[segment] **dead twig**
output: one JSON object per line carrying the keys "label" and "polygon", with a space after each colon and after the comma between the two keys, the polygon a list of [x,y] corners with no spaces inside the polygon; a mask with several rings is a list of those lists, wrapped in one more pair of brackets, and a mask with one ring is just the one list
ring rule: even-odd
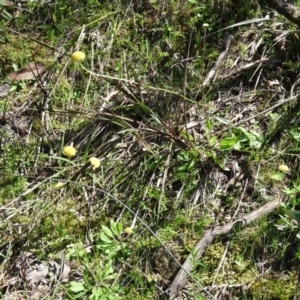
{"label": "dead twig", "polygon": [[207,75],[202,85],[204,86],[202,87],[208,86],[211,81],[215,75],[215,74],[224,58],[227,53],[232,42],[234,38],[233,35],[228,35],[225,40],[224,43],[223,49],[219,55],[214,65],[210,70]]}
{"label": "dead twig", "polygon": [[196,245],[193,251],[187,258],[175,278],[171,284],[165,292],[172,300],[177,296],[179,291],[184,287],[188,279],[188,275],[191,271],[196,263],[200,258],[203,254],[208,246],[220,235],[228,234],[230,232],[234,229],[238,229],[245,226],[249,224],[263,215],[269,213],[273,212],[278,206],[280,202],[280,199],[277,199],[266,204],[254,211],[235,221],[222,226],[216,226],[205,231],[204,235],[201,239]]}
{"label": "dead twig", "polygon": [[268,58],[263,58],[254,62],[247,63],[240,66],[234,68],[232,72],[229,72],[229,73],[219,77],[221,78],[219,79],[223,80],[249,70],[255,68],[257,68],[262,66],[264,67],[271,68],[275,65],[281,62],[281,60],[276,58],[270,57]]}
{"label": "dead twig", "polygon": [[220,134],[224,132],[229,130],[231,128],[236,127],[260,116],[265,115],[265,117],[268,113],[281,106],[292,101],[298,100],[300,94],[297,94],[297,95],[284,100],[282,100],[277,103],[271,107],[263,111],[249,117],[250,118],[245,118],[238,122],[217,132],[216,134]]}
{"label": "dead twig", "polygon": [[285,17],[290,21],[298,26],[300,26],[300,17],[297,8],[293,5],[292,4],[282,0],[269,0],[268,3],[269,6],[274,9]]}

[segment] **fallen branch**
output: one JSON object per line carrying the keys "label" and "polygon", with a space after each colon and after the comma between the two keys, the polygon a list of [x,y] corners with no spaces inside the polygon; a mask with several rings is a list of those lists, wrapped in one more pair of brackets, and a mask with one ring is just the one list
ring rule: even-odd
{"label": "fallen branch", "polygon": [[190,273],[194,266],[196,261],[198,261],[205,251],[206,248],[212,243],[214,239],[221,235],[227,234],[234,229],[236,230],[249,224],[263,215],[274,211],[278,206],[281,200],[274,200],[264,205],[258,209],[233,222],[230,223],[223,226],[216,226],[210,229],[206,230],[202,238],[196,245],[193,251],[187,258],[183,264],[177,275],[171,284],[165,292],[169,296],[170,300],[177,296],[179,291],[184,287],[188,279],[188,273]]}
{"label": "fallen branch", "polygon": [[234,38],[232,35],[228,35],[225,40],[224,42],[223,49],[219,55],[214,65],[210,70],[207,75],[203,83],[203,87],[209,85],[220,65],[228,51],[231,44]]}
{"label": "fallen branch", "polygon": [[279,13],[295,24],[300,27],[300,17],[299,8],[297,8],[293,5],[292,4],[282,0],[269,0],[268,3],[269,6],[274,9]]}
{"label": "fallen branch", "polygon": [[272,58],[264,58],[254,62],[248,63],[238,67],[235,67],[232,72],[229,72],[231,73],[219,77],[220,80],[223,80],[233,76],[241,73],[242,72],[255,68],[256,68],[261,66],[271,68],[275,65],[282,62],[281,61],[281,60],[274,58],[270,57]]}

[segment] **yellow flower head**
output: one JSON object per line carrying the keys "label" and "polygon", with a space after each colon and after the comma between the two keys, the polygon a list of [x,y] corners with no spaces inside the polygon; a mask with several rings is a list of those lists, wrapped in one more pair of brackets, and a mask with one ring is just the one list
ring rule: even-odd
{"label": "yellow flower head", "polygon": [[58,189],[64,186],[66,184],[62,182],[58,182],[54,187],[57,189]]}
{"label": "yellow flower head", "polygon": [[71,60],[74,62],[79,62],[84,60],[86,55],[85,54],[84,52],[80,51],[75,51],[71,56]]}
{"label": "yellow flower head", "polygon": [[124,232],[129,235],[133,233],[133,229],[130,227],[128,227],[124,229]]}
{"label": "yellow flower head", "polygon": [[99,159],[95,157],[91,157],[89,160],[94,170],[100,166],[100,161]]}
{"label": "yellow flower head", "polygon": [[279,171],[280,171],[284,173],[289,173],[290,171],[289,167],[286,165],[281,165],[278,167]]}
{"label": "yellow flower head", "polygon": [[69,158],[70,158],[76,155],[76,149],[72,146],[67,146],[63,148],[62,153]]}

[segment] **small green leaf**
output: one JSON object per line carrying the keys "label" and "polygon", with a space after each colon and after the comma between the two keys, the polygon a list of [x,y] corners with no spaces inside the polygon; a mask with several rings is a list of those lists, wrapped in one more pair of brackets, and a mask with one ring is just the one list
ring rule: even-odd
{"label": "small green leaf", "polygon": [[116,224],[112,218],[110,221],[110,228],[114,235],[119,236],[119,234],[117,228],[117,222]]}
{"label": "small green leaf", "polygon": [[123,231],[123,227],[121,223],[117,223],[117,229],[116,227],[117,231],[117,235],[120,236],[120,235]]}
{"label": "small green leaf", "polygon": [[281,181],[283,179],[284,175],[283,173],[275,173],[271,175],[271,179],[278,181]]}
{"label": "small green leaf", "polygon": [[70,282],[70,288],[69,288],[72,292],[77,293],[81,292],[85,290],[85,287],[83,282],[76,282],[72,281],[74,282]]}
{"label": "small green leaf", "polygon": [[229,121],[228,120],[221,117],[215,116],[215,119],[221,123],[227,125],[229,124]]}
{"label": "small green leaf", "polygon": [[215,136],[211,137],[211,139],[209,140],[209,144],[210,146],[214,146],[215,145],[217,141],[217,137]]}
{"label": "small green leaf", "polygon": [[228,137],[221,140],[219,144],[220,150],[229,150],[233,149],[234,146],[238,143],[239,139],[239,137],[235,136],[231,136],[233,137]]}
{"label": "small green leaf", "polygon": [[185,138],[186,140],[190,141],[194,141],[194,137],[187,132],[185,131],[181,131],[181,136]]}
{"label": "small green leaf", "polygon": [[214,151],[210,151],[212,152],[205,154],[208,156],[206,157],[211,157],[216,164],[222,169],[224,169],[224,164],[221,159],[219,159]]}
{"label": "small green leaf", "polygon": [[177,156],[179,160],[183,161],[187,161],[189,160],[189,156],[187,152],[183,151],[179,152]]}
{"label": "small green leaf", "polygon": [[101,232],[100,235],[101,242],[102,241],[105,243],[111,243],[114,241],[112,239],[108,237],[105,233]]}
{"label": "small green leaf", "polygon": [[239,136],[240,140],[240,142],[244,141],[245,137],[246,139],[247,140],[244,142],[248,141],[251,148],[253,148],[257,149],[261,147],[261,142],[262,138],[261,135],[254,131],[248,131],[241,127],[234,130],[235,135]]}
{"label": "small green leaf", "polygon": [[102,229],[105,234],[109,237],[113,238],[114,237],[112,232],[107,226],[103,225],[102,224]]}
{"label": "small green leaf", "polygon": [[295,210],[291,209],[287,209],[282,207],[283,208],[281,208],[284,213],[291,218],[295,220],[299,223],[300,221],[300,211]]}
{"label": "small green leaf", "polygon": [[184,163],[184,164],[180,166],[177,168],[176,167],[176,172],[186,172],[187,171],[189,167],[189,163]]}
{"label": "small green leaf", "polygon": [[285,189],[283,190],[286,195],[290,195],[298,193],[296,192],[298,191],[294,188],[292,189],[285,187],[287,188],[283,188]]}
{"label": "small green leaf", "polygon": [[292,130],[289,131],[289,132],[294,139],[299,142],[300,140],[300,134],[298,130],[296,131],[292,129]]}
{"label": "small green leaf", "polygon": [[207,118],[206,124],[206,128],[210,131],[213,129],[214,125],[212,121],[208,119]]}

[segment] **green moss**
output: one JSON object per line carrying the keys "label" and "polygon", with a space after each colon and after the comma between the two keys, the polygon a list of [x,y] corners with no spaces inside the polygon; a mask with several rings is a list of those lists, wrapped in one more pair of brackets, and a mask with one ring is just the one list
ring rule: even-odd
{"label": "green moss", "polygon": [[296,288],[298,280],[297,272],[293,271],[295,272],[281,273],[279,276],[268,272],[265,276],[261,277],[257,280],[250,286],[249,293],[254,299],[273,299],[288,300],[294,297],[300,295],[299,293],[295,295]]}

